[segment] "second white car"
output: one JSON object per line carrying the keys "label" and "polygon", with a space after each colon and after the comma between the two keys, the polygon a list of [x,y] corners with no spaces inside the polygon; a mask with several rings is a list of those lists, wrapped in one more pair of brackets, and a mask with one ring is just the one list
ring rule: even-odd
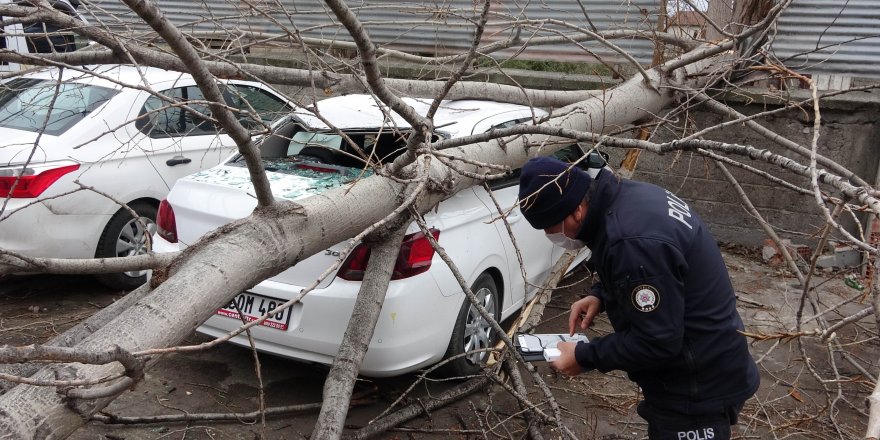
{"label": "second white car", "polygon": [[[220,163],[237,150],[234,142],[213,123],[205,100],[190,74],[151,68],[138,68],[131,66],[92,66],[81,70],[49,68],[0,83],[0,249],[32,257],[78,258],[130,256],[147,252],[159,203],[177,179]],[[239,111],[239,118],[258,134],[274,119],[290,113],[295,107],[281,95],[261,83],[231,80],[220,83],[229,106]],[[98,278],[111,287],[129,290],[143,283],[146,278],[145,270],[127,273],[102,275]],[[119,203],[126,203],[142,220],[137,220]]]}
{"label": "second white car", "polygon": [[[360,372],[368,376],[389,376],[409,372],[457,355],[446,371],[456,376],[474,373],[486,355],[485,350],[495,338],[494,330],[469,302],[452,273],[415,225],[411,225],[399,254],[375,331]],[[482,305],[499,321],[520,308],[563,251],[526,223],[517,206],[518,177],[515,173],[502,180],[490,182],[490,190],[475,186],[450,197],[425,217],[432,232],[466,278]],[[299,360],[330,364],[336,355],[357,296],[369,256],[367,248],[360,245],[348,254],[342,267],[305,296],[301,302],[250,330],[259,350]],[[362,178],[363,162],[339,133],[308,112],[294,113],[289,123],[263,142],[262,155],[274,195],[279,198],[297,200]],[[160,207],[155,245],[156,252],[181,250],[224,223],[249,215],[255,206],[247,170],[239,157],[219,166],[179,180]],[[199,328],[199,332],[218,337],[241,326],[241,318],[252,320],[297,295],[340,257],[344,242],[299,262],[295,266],[241,294]],[[371,96],[356,95],[326,99],[317,104],[321,116],[341,130],[368,155],[388,161],[402,152],[410,127],[396,114],[387,115]],[[547,113],[514,104],[469,100],[443,102],[434,119],[440,137],[454,138],[528,122]],[[522,254],[526,278],[523,274],[504,222],[492,221],[498,217],[492,195],[504,209]],[[406,102],[421,114],[426,114],[429,102],[407,98]],[[232,340],[235,344],[249,345],[243,333]],[[568,150],[561,154],[582,155],[578,150]]]}

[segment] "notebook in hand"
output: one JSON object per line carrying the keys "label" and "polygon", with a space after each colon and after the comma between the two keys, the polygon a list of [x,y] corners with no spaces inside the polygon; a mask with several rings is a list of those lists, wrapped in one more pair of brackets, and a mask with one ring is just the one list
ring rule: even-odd
{"label": "notebook in hand", "polygon": [[571,336],[567,334],[535,334],[521,333],[516,336],[517,347],[525,360],[530,362],[535,361],[545,361],[545,349],[555,349],[558,342],[589,342],[587,337],[583,334],[575,334]]}

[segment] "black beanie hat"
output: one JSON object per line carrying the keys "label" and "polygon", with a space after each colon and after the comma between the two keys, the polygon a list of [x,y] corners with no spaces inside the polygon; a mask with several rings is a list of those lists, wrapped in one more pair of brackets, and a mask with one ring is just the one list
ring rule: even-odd
{"label": "black beanie hat", "polygon": [[520,178],[519,197],[521,210],[528,222],[536,229],[544,229],[560,223],[575,210],[577,206],[585,197],[592,180],[588,174],[575,166],[550,157],[536,157],[529,160],[522,168]]}

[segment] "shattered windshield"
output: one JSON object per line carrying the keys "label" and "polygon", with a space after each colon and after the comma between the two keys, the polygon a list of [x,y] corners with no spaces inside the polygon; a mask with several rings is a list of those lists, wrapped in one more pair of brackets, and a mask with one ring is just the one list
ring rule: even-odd
{"label": "shattered windshield", "polygon": [[[287,199],[295,199],[310,195],[321,193],[325,190],[341,186],[372,175],[372,170],[339,165],[331,163],[333,160],[324,149],[334,147],[338,148],[342,140],[339,135],[325,135],[317,133],[297,132],[289,141],[280,145],[279,154],[268,156],[263,154],[263,165],[275,193]],[[246,163],[242,158],[229,163],[231,165],[245,167]],[[250,180],[245,176],[228,176],[232,179],[246,178],[247,182],[240,182],[250,186]],[[314,156],[319,154],[325,154],[324,159]]]}
{"label": "shattered windshield", "polygon": [[[260,155],[268,168],[283,169],[291,162],[308,162],[321,165],[335,172],[346,173],[345,168],[355,168],[357,173],[376,164],[389,163],[405,151],[408,132],[389,130],[368,131],[359,130],[345,131],[344,135],[335,131],[309,129],[295,122],[277,128],[272,134],[262,139],[260,146]],[[234,159],[237,165],[242,165],[243,158]]]}
{"label": "shattered windshield", "polygon": [[[296,158],[287,158],[274,160],[263,160],[274,195],[291,200],[295,200],[312,195],[318,194],[330,189],[342,186],[372,175],[372,171],[366,170],[313,163]],[[253,186],[248,173],[228,172],[220,168],[197,173],[190,176],[190,180],[224,184],[226,186],[250,190]],[[245,163],[241,161],[228,163],[231,165],[245,167]]]}
{"label": "shattered windshield", "polygon": [[343,138],[339,135],[304,131],[300,131],[293,135],[288,146],[287,155],[292,155],[301,154],[304,149],[308,147],[326,148],[330,149],[339,150],[342,144]]}
{"label": "shattered windshield", "polygon": [[[383,131],[345,131],[345,137],[335,131],[321,131],[308,129],[297,123],[293,122],[278,128],[270,135],[263,139],[260,145],[260,156],[275,194],[290,199],[316,194],[328,189],[342,186],[373,175],[372,164],[389,162],[405,151],[407,137],[409,133],[389,130]],[[244,159],[240,156],[227,163],[233,166],[246,167]],[[248,179],[243,175],[236,175],[230,179]],[[368,159],[372,166],[367,166]]]}
{"label": "shattered windshield", "polygon": [[[355,179],[369,176],[373,174],[371,170],[365,170],[347,167],[340,167],[331,165],[314,163],[300,158],[293,157],[275,160],[264,160],[264,166],[267,171],[288,174],[294,174],[320,181],[346,183]],[[328,186],[336,186],[332,184]]]}

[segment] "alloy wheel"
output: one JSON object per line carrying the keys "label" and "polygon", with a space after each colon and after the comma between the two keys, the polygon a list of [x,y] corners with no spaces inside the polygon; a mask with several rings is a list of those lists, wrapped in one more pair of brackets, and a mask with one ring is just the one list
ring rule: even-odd
{"label": "alloy wheel", "polygon": [[[129,220],[121,230],[119,236],[116,241],[116,257],[125,257],[146,254],[151,250],[151,246],[152,234],[156,232],[157,227],[155,222],[148,218],[144,217]],[[134,278],[145,275],[146,271],[135,271],[125,272],[125,275]]]}
{"label": "alloy wheel", "polygon": [[[474,350],[489,348],[494,336],[494,330],[489,321],[484,318],[473,304],[471,304],[468,311],[468,316],[465,327],[464,340],[464,352],[468,352]],[[480,303],[489,313],[493,318],[497,320],[495,314],[496,306],[495,302],[496,300],[494,292],[488,288],[484,287],[474,293]],[[467,359],[474,364],[479,364],[488,354],[485,350],[467,355]]]}

